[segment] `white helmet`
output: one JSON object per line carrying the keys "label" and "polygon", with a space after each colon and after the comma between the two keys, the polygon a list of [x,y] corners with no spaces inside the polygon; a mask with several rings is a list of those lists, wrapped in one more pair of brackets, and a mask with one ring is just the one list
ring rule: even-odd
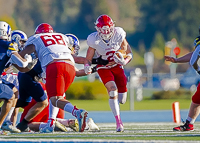
{"label": "white helmet", "polygon": [[12,31],[11,37],[11,41],[14,42],[16,42],[18,45],[20,50],[23,50],[24,46],[24,44],[27,40],[28,39],[27,36],[23,31],[19,30],[16,30]]}
{"label": "white helmet", "polygon": [[0,21],[0,39],[9,40],[10,40],[11,34],[11,28],[9,24],[3,21]]}

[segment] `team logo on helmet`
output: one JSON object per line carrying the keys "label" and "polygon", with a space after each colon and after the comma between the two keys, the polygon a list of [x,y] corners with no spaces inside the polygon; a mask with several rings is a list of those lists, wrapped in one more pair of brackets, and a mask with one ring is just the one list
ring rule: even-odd
{"label": "team logo on helmet", "polygon": [[79,45],[79,41],[77,37],[75,35],[71,34],[64,34],[68,37],[69,43],[69,47],[71,51],[74,51],[72,52],[76,55],[78,55],[80,47]]}
{"label": "team logo on helmet", "polygon": [[27,36],[23,31],[19,30],[15,30],[13,31],[12,32],[11,37],[11,41],[17,43],[19,48],[19,50],[23,50],[25,46],[25,43],[27,40],[28,39]]}

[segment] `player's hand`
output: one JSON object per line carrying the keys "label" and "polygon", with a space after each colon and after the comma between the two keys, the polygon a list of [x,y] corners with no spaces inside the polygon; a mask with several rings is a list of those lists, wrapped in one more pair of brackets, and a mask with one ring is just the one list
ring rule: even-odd
{"label": "player's hand", "polygon": [[[125,59],[124,59],[123,55],[120,52],[115,52],[113,56],[115,62],[118,64],[120,64],[120,65],[126,65]],[[116,54],[116,53],[118,53]],[[117,54],[119,54],[117,55]]]}
{"label": "player's hand", "polygon": [[88,65],[90,64],[85,64],[84,67],[85,74],[91,74],[92,72],[92,66]]}
{"label": "player's hand", "polygon": [[176,58],[168,56],[164,56],[165,60],[168,61],[175,63],[177,62]]}
{"label": "player's hand", "polygon": [[26,54],[24,57],[27,61],[28,63],[32,62],[32,58],[31,55]]}
{"label": "player's hand", "polygon": [[36,64],[38,60],[37,57],[36,59],[32,59],[31,63],[30,61],[29,64],[28,63],[27,68],[31,70]]}
{"label": "player's hand", "polygon": [[18,44],[16,43],[10,43],[7,51],[7,55],[10,57],[14,52],[18,52]]}

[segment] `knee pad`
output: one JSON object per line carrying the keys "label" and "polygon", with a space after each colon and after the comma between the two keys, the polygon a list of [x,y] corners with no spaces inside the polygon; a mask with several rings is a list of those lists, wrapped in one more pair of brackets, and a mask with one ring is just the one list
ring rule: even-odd
{"label": "knee pad", "polygon": [[127,97],[127,92],[123,92],[125,93],[118,93],[118,99],[119,103],[123,104],[126,103]]}
{"label": "knee pad", "polygon": [[109,94],[110,97],[114,97],[118,95],[118,94],[117,90],[113,91],[110,91]]}
{"label": "knee pad", "polygon": [[30,103],[25,101],[19,100],[18,99],[15,107],[17,108],[18,107],[24,107],[28,105]]}

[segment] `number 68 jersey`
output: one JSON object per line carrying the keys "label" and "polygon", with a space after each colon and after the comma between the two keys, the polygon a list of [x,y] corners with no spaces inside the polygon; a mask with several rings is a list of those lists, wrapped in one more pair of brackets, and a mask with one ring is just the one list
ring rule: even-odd
{"label": "number 68 jersey", "polygon": [[113,55],[116,51],[120,49],[122,43],[126,36],[126,32],[120,27],[115,27],[114,30],[113,36],[111,38],[108,42],[106,42],[101,38],[100,37],[97,32],[92,33],[88,36],[87,41],[88,46],[95,49],[97,51],[95,51],[98,58],[101,54],[102,55],[102,59],[107,60],[110,62],[113,61]]}
{"label": "number 68 jersey", "polygon": [[36,34],[30,37],[26,43],[26,46],[31,44],[35,45],[35,49],[37,54],[37,56],[41,63],[42,68],[43,68],[55,59],[68,59],[72,61],[74,64],[74,60],[71,54],[71,50],[69,48],[69,42],[67,36],[63,35],[65,34],[57,33],[43,33],[39,34]]}

